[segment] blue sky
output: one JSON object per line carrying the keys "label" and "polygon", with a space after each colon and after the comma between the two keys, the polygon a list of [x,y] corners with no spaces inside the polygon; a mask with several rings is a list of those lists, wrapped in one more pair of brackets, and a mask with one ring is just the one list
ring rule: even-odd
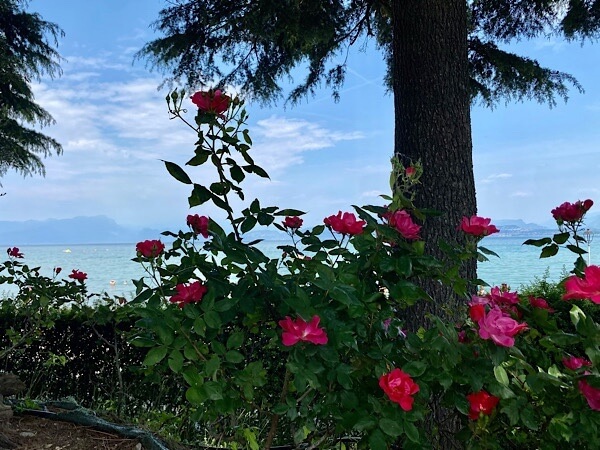
{"label": "blue sky", "polygon": [[[182,224],[189,211],[187,203],[188,188],[168,176],[161,159],[183,164],[193,153],[194,135],[182,124],[168,119],[165,101],[166,90],[157,91],[162,74],[149,72],[142,62],[133,63],[133,54],[155,35],[148,25],[156,19],[163,0],[114,0],[92,1],[70,0],[32,0],[29,8],[61,26],[66,34],[58,48],[65,59],[62,78],[43,81],[35,86],[36,100],[51,112],[58,123],[44,130],[64,144],[64,155],[45,159],[47,177],[24,178],[11,172],[1,180],[6,196],[2,198],[3,221],[105,215],[126,226],[169,228]],[[250,104],[250,131],[254,141],[253,156],[271,175],[271,181],[255,180],[246,183],[247,198],[259,197],[262,203],[308,210],[307,222],[316,223],[339,210],[349,210],[352,204],[381,203],[377,195],[388,192],[389,162],[393,148],[393,100],[382,86],[384,67],[381,55],[374,48],[353,53],[348,62],[348,77],[339,103],[335,103],[326,89],[295,107],[284,108],[283,102],[269,109]],[[586,89],[585,95],[573,90],[567,105],[560,101],[554,109],[531,102],[498,106],[492,110],[474,106],[472,112],[475,175],[480,215],[500,219],[518,218],[548,224],[550,209],[563,202],[589,198],[596,199],[600,210],[600,150],[600,85],[596,76],[600,60],[600,45],[567,44],[559,39],[516,44],[515,48],[548,66],[574,74]],[[218,217],[213,209],[203,206],[191,211]],[[189,170],[193,179],[199,182],[206,172]]]}

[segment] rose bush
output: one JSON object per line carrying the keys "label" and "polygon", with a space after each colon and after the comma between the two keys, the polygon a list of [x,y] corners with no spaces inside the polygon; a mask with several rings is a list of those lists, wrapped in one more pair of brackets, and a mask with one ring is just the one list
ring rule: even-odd
{"label": "rose bush", "polygon": [[[148,348],[144,369],[154,376],[168,371],[179,375],[186,388],[186,397],[208,445],[226,448],[268,449],[279,443],[325,449],[343,445],[364,449],[424,449],[438,446],[445,424],[431,424],[433,406],[447,408],[459,425],[454,438],[472,449],[600,447],[598,404],[599,327],[576,304],[566,316],[575,331],[559,329],[554,305],[539,297],[523,297],[504,286],[471,296],[482,280],[462,280],[458,275],[461,262],[468,258],[483,260],[494,253],[478,245],[483,237],[498,231],[489,219],[473,216],[456,225],[458,232],[466,234],[467,244],[438,243],[448,257],[439,261],[426,254],[418,223],[428,219],[429,212],[414,207],[414,189],[423,173],[418,161],[407,168],[394,159],[390,196],[383,196],[388,205],[354,207],[355,213],[340,211],[323,219],[323,224],[303,230],[302,211],[263,205],[255,198],[239,212],[233,209],[232,196],[246,203],[241,184],[249,174],[268,177],[250,155],[252,140],[244,127],[247,116],[240,99],[233,98],[217,107],[204,101],[217,98],[217,90],[193,95],[199,109],[193,122],[183,117],[185,95],[177,91],[167,97],[170,113],[194,129],[197,143],[186,169],[171,161],[164,164],[173,178],[191,187],[188,203],[192,209],[211,202],[223,211],[227,227],[208,217],[201,227],[188,217],[189,231],[163,233],[174,240],[169,249],[140,242],[138,259],[152,276],[136,281],[140,320],[133,344]],[[577,254],[574,278],[566,282],[567,298],[596,299],[598,288],[595,268],[585,268],[579,230],[583,219],[563,212],[556,215],[561,231],[552,237],[527,242],[542,247],[542,257],[552,256],[563,246]],[[449,284],[465,300],[460,324],[431,316],[416,333],[403,332],[404,309],[418,301],[434,301],[421,286],[424,278]],[[280,246],[281,258],[268,258],[247,235],[257,226],[272,226],[288,235],[291,243]],[[189,172],[206,163],[214,167],[213,181],[194,182]],[[583,358],[591,364],[578,364],[567,358]]]}
{"label": "rose bush", "polygon": [[18,247],[7,248],[8,260],[0,264],[0,285],[8,285],[16,288],[16,294],[4,297],[3,302],[10,302],[12,307],[16,307],[28,320],[20,329],[15,326],[3,331],[10,342],[5,348],[0,348],[0,358],[6,358],[15,352],[19,352],[25,345],[33,345],[38,337],[42,335],[44,330],[52,327],[60,309],[65,307],[76,308],[90,300],[95,294],[88,294],[84,281],[88,275],[74,268],[65,280],[58,277],[62,270],[60,267],[54,267],[51,277],[40,274],[41,267],[30,267],[25,261],[25,255]]}

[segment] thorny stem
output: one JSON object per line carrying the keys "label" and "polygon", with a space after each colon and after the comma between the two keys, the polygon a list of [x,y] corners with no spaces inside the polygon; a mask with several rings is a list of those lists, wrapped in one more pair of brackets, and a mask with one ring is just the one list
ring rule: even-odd
{"label": "thorny stem", "polygon": [[[209,144],[211,154],[218,158],[219,164],[214,164],[217,170],[219,177],[220,183],[225,183],[229,181],[226,177],[222,165],[222,159],[223,155],[219,156],[216,151],[215,144],[216,140],[213,138]],[[231,224],[237,241],[241,241],[241,239],[238,227],[234,220],[232,213],[232,209],[228,198],[227,193],[223,193],[221,197],[222,197],[227,206],[226,212],[228,220]],[[214,133],[214,126],[212,123],[210,126],[210,134],[213,135]],[[205,142],[209,141],[205,136]]]}
{"label": "thorny stem", "polygon": [[[270,450],[276,431],[280,415],[273,413],[271,417],[271,425],[267,437],[265,444],[265,450]],[[286,367],[282,390],[280,397],[280,403],[284,402],[287,395],[290,377],[291,373],[288,367]]]}

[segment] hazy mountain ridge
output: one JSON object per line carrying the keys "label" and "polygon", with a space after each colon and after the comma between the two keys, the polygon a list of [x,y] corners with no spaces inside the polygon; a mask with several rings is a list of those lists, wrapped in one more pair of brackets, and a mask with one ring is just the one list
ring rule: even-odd
{"label": "hazy mountain ridge", "polygon": [[104,216],[80,216],[75,218],[63,219],[31,220],[25,221],[0,221],[0,244],[12,246],[24,245],[63,244],[87,244],[132,243],[147,239],[156,239],[161,238],[159,230],[130,228],[119,225],[111,218]]}
{"label": "hazy mountain ridge", "polygon": [[[14,246],[25,245],[36,245],[85,244],[134,243],[148,239],[161,239],[165,241],[171,240],[161,235],[162,230],[126,227],[120,225],[107,216],[80,216],[75,218],[19,221],[0,221],[0,245]],[[517,237],[534,238],[532,237],[550,236],[559,231],[554,224],[542,225],[534,223],[527,223],[520,219],[498,219],[491,222],[500,229],[500,233],[491,235],[490,238]],[[267,228],[258,228],[245,235],[245,241],[260,239],[272,241],[286,240],[286,234],[272,227]],[[600,231],[600,214],[590,216],[586,222],[586,226],[594,230]]]}

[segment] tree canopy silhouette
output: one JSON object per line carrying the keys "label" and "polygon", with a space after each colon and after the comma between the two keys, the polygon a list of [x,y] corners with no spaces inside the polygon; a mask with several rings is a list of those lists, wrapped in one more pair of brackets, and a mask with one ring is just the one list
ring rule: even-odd
{"label": "tree canopy silhouette", "polygon": [[46,126],[54,122],[52,116],[35,101],[31,86],[32,80],[38,80],[45,74],[53,77],[61,74],[60,63],[60,56],[55,48],[59,37],[63,35],[63,31],[56,24],[45,21],[36,13],[25,12],[27,2],[22,0],[1,0],[0,5],[0,176],[5,175],[9,169],[13,169],[25,176],[45,173],[42,157],[62,153],[62,147],[56,140],[28,126]]}

